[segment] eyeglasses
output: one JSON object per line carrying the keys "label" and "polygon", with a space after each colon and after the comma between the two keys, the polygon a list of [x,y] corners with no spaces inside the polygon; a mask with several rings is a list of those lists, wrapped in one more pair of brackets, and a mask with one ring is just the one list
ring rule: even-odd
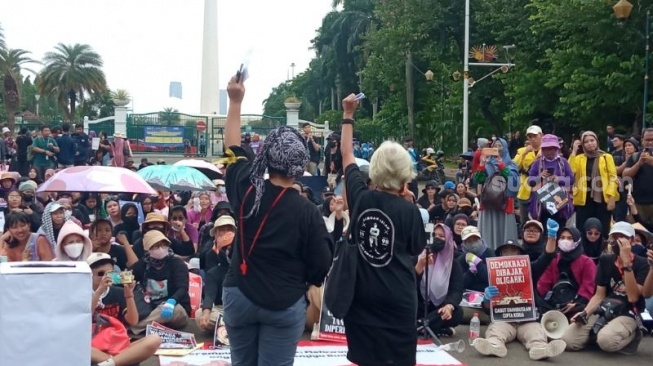
{"label": "eyeglasses", "polygon": [[589,236],[598,236],[602,233],[598,232],[593,232],[590,231],[586,232],[586,235]]}
{"label": "eyeglasses", "polygon": [[523,231],[526,233],[539,233],[540,231],[536,229],[527,229]]}
{"label": "eyeglasses", "polygon": [[110,195],[105,198],[105,201],[118,201],[119,199],[120,198],[116,195]]}
{"label": "eyeglasses", "polygon": [[114,271],[99,271],[98,273],[97,271],[97,276],[100,277],[104,277],[106,275],[114,273]]}

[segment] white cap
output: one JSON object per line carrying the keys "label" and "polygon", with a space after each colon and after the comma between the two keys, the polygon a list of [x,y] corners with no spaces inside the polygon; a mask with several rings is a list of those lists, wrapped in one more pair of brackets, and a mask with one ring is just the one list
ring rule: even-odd
{"label": "white cap", "polygon": [[612,235],[616,233],[624,235],[627,237],[632,238],[635,236],[635,230],[630,223],[622,221],[620,222],[616,222],[611,228],[609,235]]}
{"label": "white cap", "polygon": [[533,125],[529,127],[528,128],[526,131],[526,135],[532,134],[536,135],[541,134],[543,133],[541,128],[539,126]]}
{"label": "white cap", "polygon": [[3,133],[11,132],[9,131],[11,130],[7,127],[3,127],[2,132]]}
{"label": "white cap", "polygon": [[200,259],[198,258],[191,258],[188,263],[189,270],[190,269],[200,269]]}
{"label": "white cap", "polygon": [[469,225],[471,226],[467,226],[462,230],[461,235],[462,240],[466,240],[471,237],[474,236],[481,238],[481,234],[479,230],[476,226],[473,226]]}

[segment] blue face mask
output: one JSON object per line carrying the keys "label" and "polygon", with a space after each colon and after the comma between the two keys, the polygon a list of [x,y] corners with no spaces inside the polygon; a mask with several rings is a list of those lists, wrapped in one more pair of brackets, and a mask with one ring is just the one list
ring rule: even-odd
{"label": "blue face mask", "polygon": [[631,251],[636,255],[644,257],[646,257],[647,253],[647,251],[646,247],[642,245],[636,244],[631,247]]}
{"label": "blue face mask", "polygon": [[226,193],[226,188],[224,186],[220,186],[219,188],[219,192],[223,194]]}

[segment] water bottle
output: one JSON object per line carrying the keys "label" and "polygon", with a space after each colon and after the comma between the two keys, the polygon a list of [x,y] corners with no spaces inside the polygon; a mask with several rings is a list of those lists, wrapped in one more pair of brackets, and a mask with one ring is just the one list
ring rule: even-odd
{"label": "water bottle", "polygon": [[473,345],[474,340],[480,337],[480,320],[478,316],[478,313],[474,313],[474,315],[470,322],[469,331],[469,345]]}

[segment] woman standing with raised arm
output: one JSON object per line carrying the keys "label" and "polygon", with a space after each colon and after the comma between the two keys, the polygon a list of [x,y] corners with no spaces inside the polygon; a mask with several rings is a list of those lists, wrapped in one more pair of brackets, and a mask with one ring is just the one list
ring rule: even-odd
{"label": "woman standing with raised arm", "polygon": [[403,199],[409,192],[407,185],[415,176],[410,155],[400,144],[388,141],[382,143],[372,156],[369,169],[369,176],[377,190],[369,190],[367,182],[362,178],[353,153],[353,136],[354,114],[358,103],[352,94],[343,100],[342,151],[348,205],[352,211],[351,218],[353,226],[351,240],[357,244],[359,252],[353,301],[344,319],[349,351],[347,356],[349,360],[361,366],[383,365],[412,366],[416,363],[417,334],[415,317],[417,312],[417,288],[413,257],[421,253],[426,243],[422,218],[416,205]]}
{"label": "woman standing with raised arm", "polygon": [[[296,178],[302,176],[309,161],[309,154],[302,137],[294,128],[283,126],[270,132],[254,162],[248,161],[246,152],[240,147],[241,105],[245,91],[243,81],[233,77],[227,88],[230,101],[226,124],[225,142],[228,147],[224,160],[228,165],[225,178],[227,196],[235,214],[237,228],[231,264],[223,285],[224,318],[231,346],[231,361],[233,366],[293,365],[297,344],[303,332],[306,319],[306,305],[305,294],[309,284],[321,286],[331,264],[330,238],[320,213],[311,202],[302,197],[292,186]],[[270,179],[263,179],[267,169]]]}

